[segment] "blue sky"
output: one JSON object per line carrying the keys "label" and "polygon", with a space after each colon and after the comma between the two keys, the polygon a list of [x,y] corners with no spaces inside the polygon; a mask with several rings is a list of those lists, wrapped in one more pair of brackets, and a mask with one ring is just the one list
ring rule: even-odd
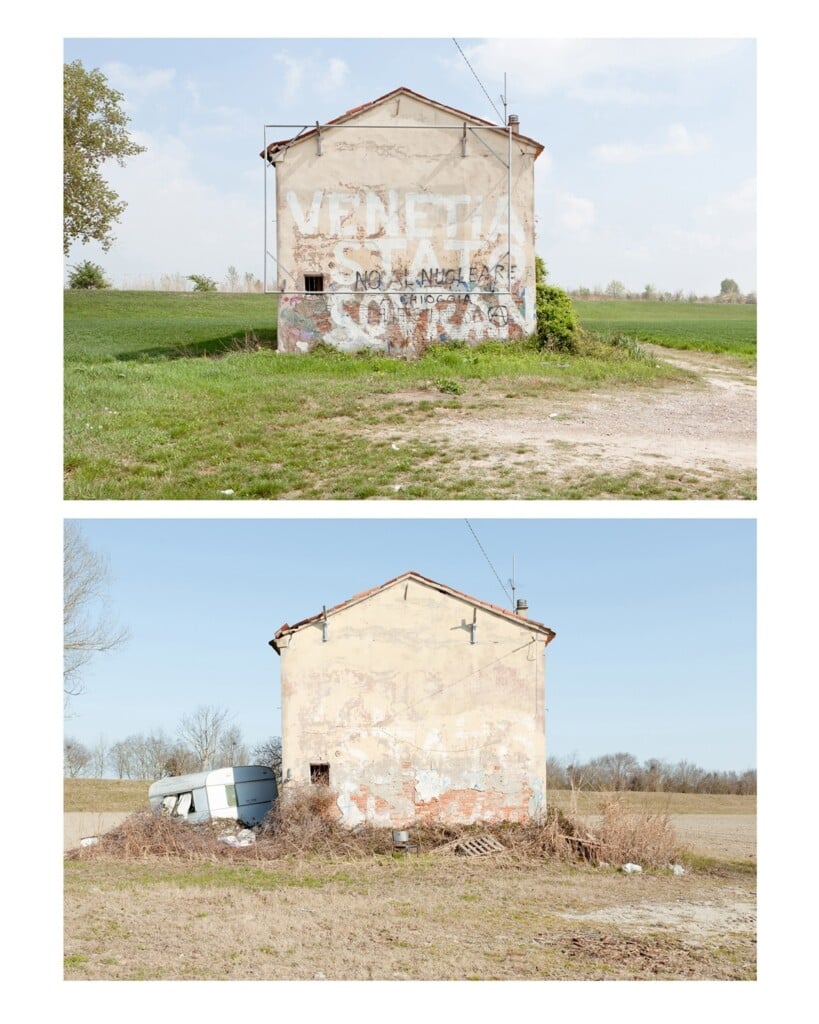
{"label": "blue sky", "polygon": [[[529,614],[558,633],[547,652],[547,738],[551,755],[587,757],[627,750],[639,758],[687,759],[709,769],[742,770],[756,765],[755,594],[755,522],[747,519],[472,519],[468,520],[506,588],[515,558],[517,595],[528,600]],[[279,661],[267,643],[281,624],[301,619],[411,569],[484,600],[510,607],[510,602],[464,519],[87,519],[78,521],[90,545],[110,561],[109,614],[131,632],[126,645],[97,658],[85,673],[86,692],[75,700],[64,730],[92,747],[102,735],[108,742],[161,728],[172,735],[182,715],[202,704],[228,708],[250,744],[280,732]]]}
{"label": "blue sky", "polygon": [[[722,278],[733,277],[744,292],[756,291],[756,43],[750,38],[484,38],[455,36],[498,110],[506,72],[510,112],[519,114],[522,131],[547,147],[536,163],[537,251],[547,262],[553,282],[567,288],[605,286],[614,278],[640,292],[648,283],[661,290],[717,294]],[[497,121],[497,114],[450,37],[433,38],[119,38],[66,38],[63,58],[101,69],[124,97],[133,135],[148,151],[108,170],[109,181],[129,206],[115,232],[118,240],[107,254],[94,245],[73,247],[68,264],[89,258],[101,264],[117,287],[157,285],[163,275],[203,273],[223,282],[228,266],[263,277],[264,219],[263,124],[325,121],[402,85],[483,118]],[[272,132],[269,138],[288,137],[286,130]],[[624,17],[617,34],[629,30]]]}

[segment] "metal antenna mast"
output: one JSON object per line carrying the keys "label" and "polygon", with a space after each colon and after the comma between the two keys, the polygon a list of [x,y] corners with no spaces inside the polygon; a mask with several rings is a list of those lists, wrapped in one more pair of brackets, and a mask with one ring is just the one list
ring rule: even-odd
{"label": "metal antenna mast", "polygon": [[512,597],[512,610],[516,611],[515,595],[516,591],[515,572],[515,557],[513,554],[512,561],[512,577],[508,581],[511,589]]}

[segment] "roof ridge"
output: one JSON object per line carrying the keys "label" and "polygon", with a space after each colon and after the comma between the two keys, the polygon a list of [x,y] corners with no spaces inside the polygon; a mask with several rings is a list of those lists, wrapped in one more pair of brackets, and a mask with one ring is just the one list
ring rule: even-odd
{"label": "roof ridge", "polygon": [[355,594],[345,600],[291,625],[285,622],[277,631],[269,644],[276,649],[276,640],[286,633],[291,633],[303,627],[344,609],[394,585],[407,578],[413,577],[422,582],[443,590],[518,623],[528,625],[549,634],[549,643],[556,635],[552,629],[544,624],[492,603],[475,597],[448,585],[432,579],[414,570],[408,570],[378,585]]}
{"label": "roof ridge", "polygon": [[[355,106],[344,113],[325,122],[319,128],[340,124],[349,118],[389,99],[399,93],[405,93],[429,104],[481,125],[505,132],[508,126],[496,123],[466,112],[420,93],[406,86],[400,86],[374,99]],[[300,143],[316,134],[317,128],[313,127],[291,138],[270,142],[260,156],[269,156],[281,147],[291,143]],[[546,148],[536,140],[517,131],[514,136],[517,141],[524,141],[534,145],[538,148],[535,158]]]}

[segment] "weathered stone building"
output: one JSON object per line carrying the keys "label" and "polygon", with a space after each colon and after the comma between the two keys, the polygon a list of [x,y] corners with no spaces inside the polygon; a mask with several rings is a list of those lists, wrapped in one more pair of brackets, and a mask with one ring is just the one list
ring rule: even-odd
{"label": "weathered stone building", "polygon": [[273,290],[280,292],[279,349],[290,352],[308,351],[320,340],[342,349],[370,348],[398,353],[419,353],[432,342],[515,338],[533,333],[535,325],[534,162],[544,147],[520,133],[517,116],[504,128],[401,88],[329,122],[267,146],[263,154],[275,168],[276,284]]}
{"label": "weathered stone building", "polygon": [[328,783],[337,795],[341,819],[351,826],[363,821],[394,828],[421,821],[468,823],[495,820],[527,820],[545,811],[546,781],[544,650],[555,635],[549,627],[409,571],[400,576],[293,625],[284,624],[269,643],[281,658],[283,784]]}

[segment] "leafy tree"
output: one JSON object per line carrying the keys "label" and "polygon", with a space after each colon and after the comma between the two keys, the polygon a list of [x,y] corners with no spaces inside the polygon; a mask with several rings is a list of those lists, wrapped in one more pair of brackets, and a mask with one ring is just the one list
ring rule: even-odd
{"label": "leafy tree", "polygon": [[720,296],[731,296],[740,294],[740,290],[737,282],[732,279],[722,279],[720,286]]}
{"label": "leafy tree", "polygon": [[120,106],[124,96],[108,86],[106,78],[98,68],[88,72],[79,60],[64,65],[64,253],[67,254],[73,242],[98,241],[106,252],[113,242],[112,225],[119,219],[127,204],[110,188],[100,173],[101,166],[108,160],[115,160],[123,167],[126,158],[143,152],[144,148],[133,141],[127,129],[129,119]]}
{"label": "leafy tree", "polygon": [[217,291],[217,283],[212,279],[204,275],[192,274],[186,278],[194,283],[194,291],[205,292]]}
{"label": "leafy tree", "polygon": [[576,351],[576,333],[578,329],[578,318],[571,300],[564,290],[546,284],[547,270],[543,260],[536,256],[536,333],[539,347],[568,352]]}
{"label": "leafy tree", "polygon": [[620,299],[624,297],[626,292],[625,285],[621,282],[617,280],[612,280],[606,287],[606,294],[610,297],[616,299]]}
{"label": "leafy tree", "polygon": [[240,279],[239,274],[235,266],[230,265],[227,270],[226,280],[228,287],[231,292],[237,291]]}
{"label": "leafy tree", "polygon": [[82,263],[72,267],[72,271],[69,277],[69,288],[74,289],[104,289],[112,287],[110,282],[105,278],[103,268],[92,262],[87,260]]}

